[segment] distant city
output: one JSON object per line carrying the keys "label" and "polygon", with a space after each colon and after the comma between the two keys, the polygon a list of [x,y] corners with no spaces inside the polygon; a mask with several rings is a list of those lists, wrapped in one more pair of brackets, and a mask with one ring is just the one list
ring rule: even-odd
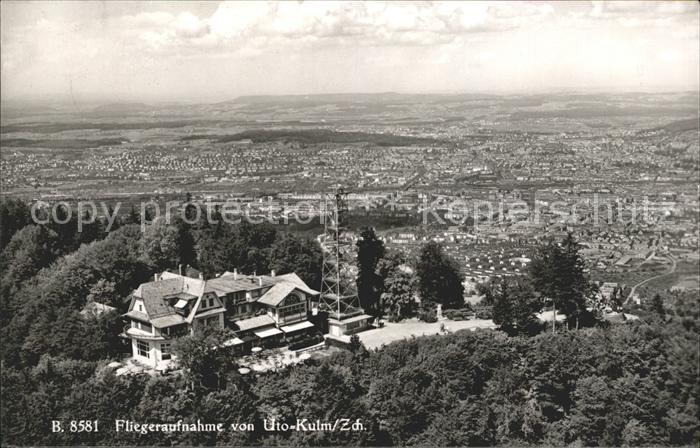
{"label": "distant city", "polygon": [[236,213],[281,224],[295,218],[320,225],[321,197],[340,183],[351,193],[349,206],[355,227],[374,224],[388,247],[414,254],[425,241],[440,241],[459,263],[470,286],[493,276],[522,274],[533,249],[543,239],[572,232],[581,241],[592,279],[630,289],[644,281],[648,272],[664,273],[673,268],[678,285],[698,285],[694,270],[698,262],[699,163],[697,93],[570,94],[515,96],[477,95],[327,95],[271,97],[244,97],[225,103],[189,106],[130,104],[108,104],[80,114],[65,109],[60,122],[37,123],[39,111],[8,109],[2,127],[2,181],[5,194],[50,204],[88,199],[121,204],[120,215],[143,201],[189,200],[193,203],[235,205]]}

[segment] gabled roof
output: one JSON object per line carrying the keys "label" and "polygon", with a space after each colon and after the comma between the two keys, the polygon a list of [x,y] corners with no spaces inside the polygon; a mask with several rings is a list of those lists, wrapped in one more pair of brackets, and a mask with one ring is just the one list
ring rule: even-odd
{"label": "gabled roof", "polygon": [[177,314],[176,310],[168,303],[168,298],[178,298],[186,300],[190,300],[195,299],[201,295],[204,288],[204,281],[199,279],[193,279],[172,274],[168,275],[164,273],[163,277],[168,277],[157,281],[142,284],[133,292],[134,297],[142,299],[149,317],[152,321],[160,317],[173,315]]}
{"label": "gabled roof", "polygon": [[84,308],[79,313],[84,316],[93,315],[97,316],[107,312],[116,311],[116,308],[97,302],[91,301],[86,304]]}
{"label": "gabled roof", "polygon": [[278,275],[273,277],[269,276],[262,276],[263,280],[267,280],[277,284],[283,282],[288,282],[293,284],[299,289],[311,295],[317,295],[321,293],[310,288],[296,273],[287,273],[289,274]]}
{"label": "gabled roof", "polygon": [[282,282],[275,285],[262,296],[258,300],[258,302],[266,305],[275,307],[279,305],[291,292],[299,288],[291,282]]}
{"label": "gabled roof", "polygon": [[[310,295],[316,295],[320,293],[310,288],[294,273],[275,276],[247,276],[226,272],[223,276],[205,281],[201,279],[188,277],[166,271],[160,275],[160,279],[155,281],[141,284],[132,294],[132,299],[141,299],[144,303],[147,316],[133,310],[128,313],[137,313],[134,317],[143,320],[148,319],[154,325],[161,328],[169,326],[192,321],[204,294],[212,293],[219,297],[235,292],[244,291],[251,291],[269,288],[267,292],[259,299],[260,303],[270,306],[277,306],[291,293],[296,289]],[[171,304],[179,303],[183,305],[186,301],[192,305],[188,316],[182,316]]]}
{"label": "gabled roof", "polygon": [[171,315],[176,313],[174,309],[163,299],[166,296],[171,296],[182,292],[184,283],[182,278],[172,278],[160,280],[155,282],[144,283],[140,285],[138,289],[134,292],[134,296],[143,300],[148,316],[152,319],[163,316]]}

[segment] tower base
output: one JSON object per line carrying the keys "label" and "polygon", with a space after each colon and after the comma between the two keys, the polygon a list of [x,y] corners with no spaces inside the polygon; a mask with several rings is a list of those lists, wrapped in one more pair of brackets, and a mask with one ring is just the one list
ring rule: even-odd
{"label": "tower base", "polygon": [[372,316],[365,314],[361,314],[350,317],[339,319],[329,317],[328,322],[328,334],[337,337],[349,335],[362,331],[368,328]]}

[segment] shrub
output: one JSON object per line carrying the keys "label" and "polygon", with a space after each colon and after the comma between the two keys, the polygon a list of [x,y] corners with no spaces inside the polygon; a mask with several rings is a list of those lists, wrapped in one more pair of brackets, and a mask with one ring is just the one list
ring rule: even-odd
{"label": "shrub", "polygon": [[481,305],[476,307],[475,308],[475,317],[478,319],[492,319],[493,317],[492,307],[490,306],[485,306]]}
{"label": "shrub", "polygon": [[463,320],[467,320],[473,317],[474,313],[471,309],[459,309],[447,310],[443,311],[443,315],[447,318],[451,320],[459,321]]}
{"label": "shrub", "polygon": [[429,323],[433,323],[437,321],[437,315],[435,311],[433,310],[428,310],[426,311],[421,311],[418,316],[418,317],[421,321]]}

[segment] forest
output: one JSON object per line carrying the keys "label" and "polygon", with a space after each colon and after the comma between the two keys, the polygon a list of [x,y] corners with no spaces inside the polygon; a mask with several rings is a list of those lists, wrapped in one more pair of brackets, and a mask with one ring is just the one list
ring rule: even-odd
{"label": "forest", "polygon": [[[698,309],[695,295],[669,292],[645,305],[639,320],[613,324],[585,315],[580,299],[590,292],[584,278],[561,278],[577,268],[574,244],[545,247],[541,253],[556,257],[557,270],[548,270],[546,260],[535,262],[530,281],[522,284],[494,284],[486,295],[501,331],[467,331],[415,338],[368,351],[355,339],[347,350],[278,372],[241,376],[234,361],[223,351],[186,349],[215,345],[221,334],[192,335],[178,344],[185,370],[183,375],[115,376],[108,364],[125,350],[117,336],[123,325],[118,312],[87,319],[78,312],[91,300],[125,310],[124,296],[154,273],[186,263],[209,275],[236,267],[243,272],[295,271],[314,288],[320,285],[320,250],[315,241],[244,222],[235,226],[153,222],[141,232],[137,216],[127,216],[108,234],[99,220],[77,233],[76,223],[33,225],[27,203],[8,199],[0,204],[0,236],[2,371],[1,445],[356,445],[485,446],[508,445],[663,446],[696,445],[700,442],[698,418]],[[358,287],[376,315],[418,312],[406,298],[413,291],[453,308],[459,292],[452,262],[435,246],[426,246],[418,260],[403,260],[386,252],[368,229],[358,243]],[[189,422],[254,423],[254,430],[213,433],[176,432],[140,434],[114,431],[114,419],[161,423]],[[331,421],[337,418],[363,421],[363,430],[342,432],[264,431],[263,420],[291,423],[303,418]],[[553,330],[532,327],[532,299],[545,290],[572,316],[569,323]],[[52,432],[51,420],[100,420],[100,432]],[[418,273],[414,278],[396,266],[411,264]],[[430,298],[432,284],[442,288],[439,297]]]}

